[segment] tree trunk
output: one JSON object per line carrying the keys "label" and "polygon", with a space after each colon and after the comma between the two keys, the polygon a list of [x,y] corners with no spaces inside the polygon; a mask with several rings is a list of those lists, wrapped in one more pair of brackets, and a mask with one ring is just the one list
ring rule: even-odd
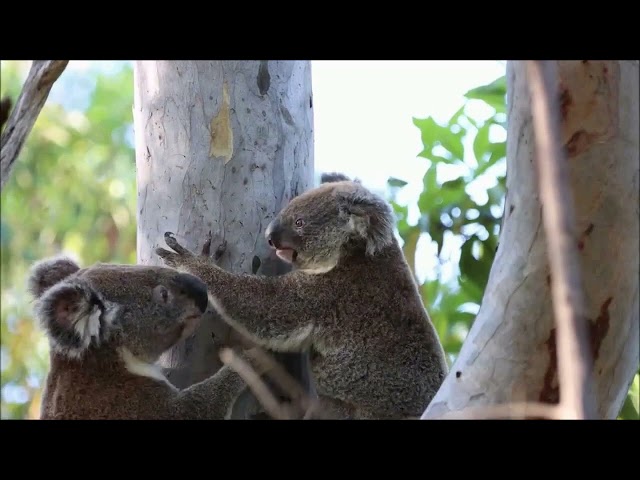
{"label": "tree trunk", "polygon": [[[313,154],[313,118],[310,62],[304,61],[140,61],[135,64],[134,124],[136,133],[136,154],[138,193],[138,263],[162,265],[153,249],[164,244],[163,233],[170,230],[186,248],[199,253],[210,231],[212,235],[212,253],[224,240],[227,249],[217,263],[228,271],[270,275],[282,274],[288,269],[270,250],[264,238],[264,229],[279,210],[292,198],[312,186],[314,169]],[[214,373],[221,364],[211,336],[215,321],[212,317],[202,325],[193,338],[177,347],[162,359],[164,366],[180,369],[170,380],[182,388]],[[277,355],[299,379],[304,372],[302,355]],[[233,417],[247,417],[248,393]]]}
{"label": "tree trunk", "polygon": [[[561,137],[567,152],[579,232],[576,240],[581,256],[587,310],[590,326],[590,346],[593,357],[597,408],[599,418],[612,419],[619,413],[639,362],[639,171],[639,130],[638,61],[563,61],[558,63],[561,98]],[[553,312],[551,301],[549,266],[538,191],[530,101],[524,62],[509,62],[507,68],[508,94],[507,191],[504,220],[499,247],[490,275],[480,311],[447,378],[423,416],[429,418],[465,408],[520,401],[557,403],[559,397]]]}

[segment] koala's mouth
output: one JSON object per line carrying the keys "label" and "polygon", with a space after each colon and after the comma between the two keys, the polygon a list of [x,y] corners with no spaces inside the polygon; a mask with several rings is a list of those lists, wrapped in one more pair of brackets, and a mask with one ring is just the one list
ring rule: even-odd
{"label": "koala's mouth", "polygon": [[292,263],[297,259],[298,253],[295,249],[289,248],[278,248],[280,249],[276,249],[276,255],[283,260],[289,263]]}

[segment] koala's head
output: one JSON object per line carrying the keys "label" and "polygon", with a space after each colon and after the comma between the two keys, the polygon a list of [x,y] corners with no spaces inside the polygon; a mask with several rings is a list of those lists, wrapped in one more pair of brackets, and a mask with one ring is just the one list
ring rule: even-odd
{"label": "koala's head", "polygon": [[208,299],[206,285],[197,277],[166,267],[133,265],[98,264],[82,269],[72,260],[63,257],[43,260],[32,267],[28,283],[29,290],[36,299],[34,312],[49,339],[52,350],[65,357],[78,359],[99,351],[124,347],[137,357],[151,363],[155,362],[161,354],[194,331],[207,307]]}
{"label": "koala's head", "polygon": [[286,206],[268,226],[265,235],[270,245],[275,248],[279,257],[300,269],[315,273],[321,273],[331,270],[338,262],[347,245],[361,250],[368,255],[374,255],[393,242],[394,214],[389,204],[357,182],[349,180],[342,174],[332,174],[329,181],[323,175],[323,184],[296,197]]}

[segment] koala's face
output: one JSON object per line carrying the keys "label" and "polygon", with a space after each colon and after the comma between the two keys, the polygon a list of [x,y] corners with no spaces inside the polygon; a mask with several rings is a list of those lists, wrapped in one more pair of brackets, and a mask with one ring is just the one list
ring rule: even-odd
{"label": "koala's face", "polygon": [[358,183],[350,181],[338,181],[324,184],[293,199],[270,224],[265,233],[268,242],[276,251],[278,256],[298,268],[313,273],[323,273],[332,269],[339,261],[343,246],[350,241],[359,242],[367,253],[373,255],[393,240],[393,212],[388,204]]}
{"label": "koala's face", "polygon": [[31,291],[37,299],[35,312],[50,341],[52,349],[61,354],[73,358],[78,358],[97,349],[124,347],[137,357],[153,363],[162,353],[193,332],[208,304],[206,285],[196,277],[165,267],[101,264],[82,269],[68,259],[52,259],[41,262],[32,268],[29,285]]}

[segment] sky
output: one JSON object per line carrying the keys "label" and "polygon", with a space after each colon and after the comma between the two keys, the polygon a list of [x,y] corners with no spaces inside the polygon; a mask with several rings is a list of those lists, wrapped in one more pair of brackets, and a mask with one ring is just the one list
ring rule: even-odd
{"label": "sky", "polygon": [[313,61],[312,66],[312,85],[314,98],[315,148],[315,163],[318,170],[340,170],[360,178],[367,184],[375,188],[384,188],[387,178],[394,175],[410,182],[418,176],[420,180],[425,169],[425,160],[417,157],[422,148],[419,131],[411,119],[432,116],[437,121],[446,121],[461,107],[464,93],[473,88],[491,82],[504,74],[504,64],[496,61]]}

